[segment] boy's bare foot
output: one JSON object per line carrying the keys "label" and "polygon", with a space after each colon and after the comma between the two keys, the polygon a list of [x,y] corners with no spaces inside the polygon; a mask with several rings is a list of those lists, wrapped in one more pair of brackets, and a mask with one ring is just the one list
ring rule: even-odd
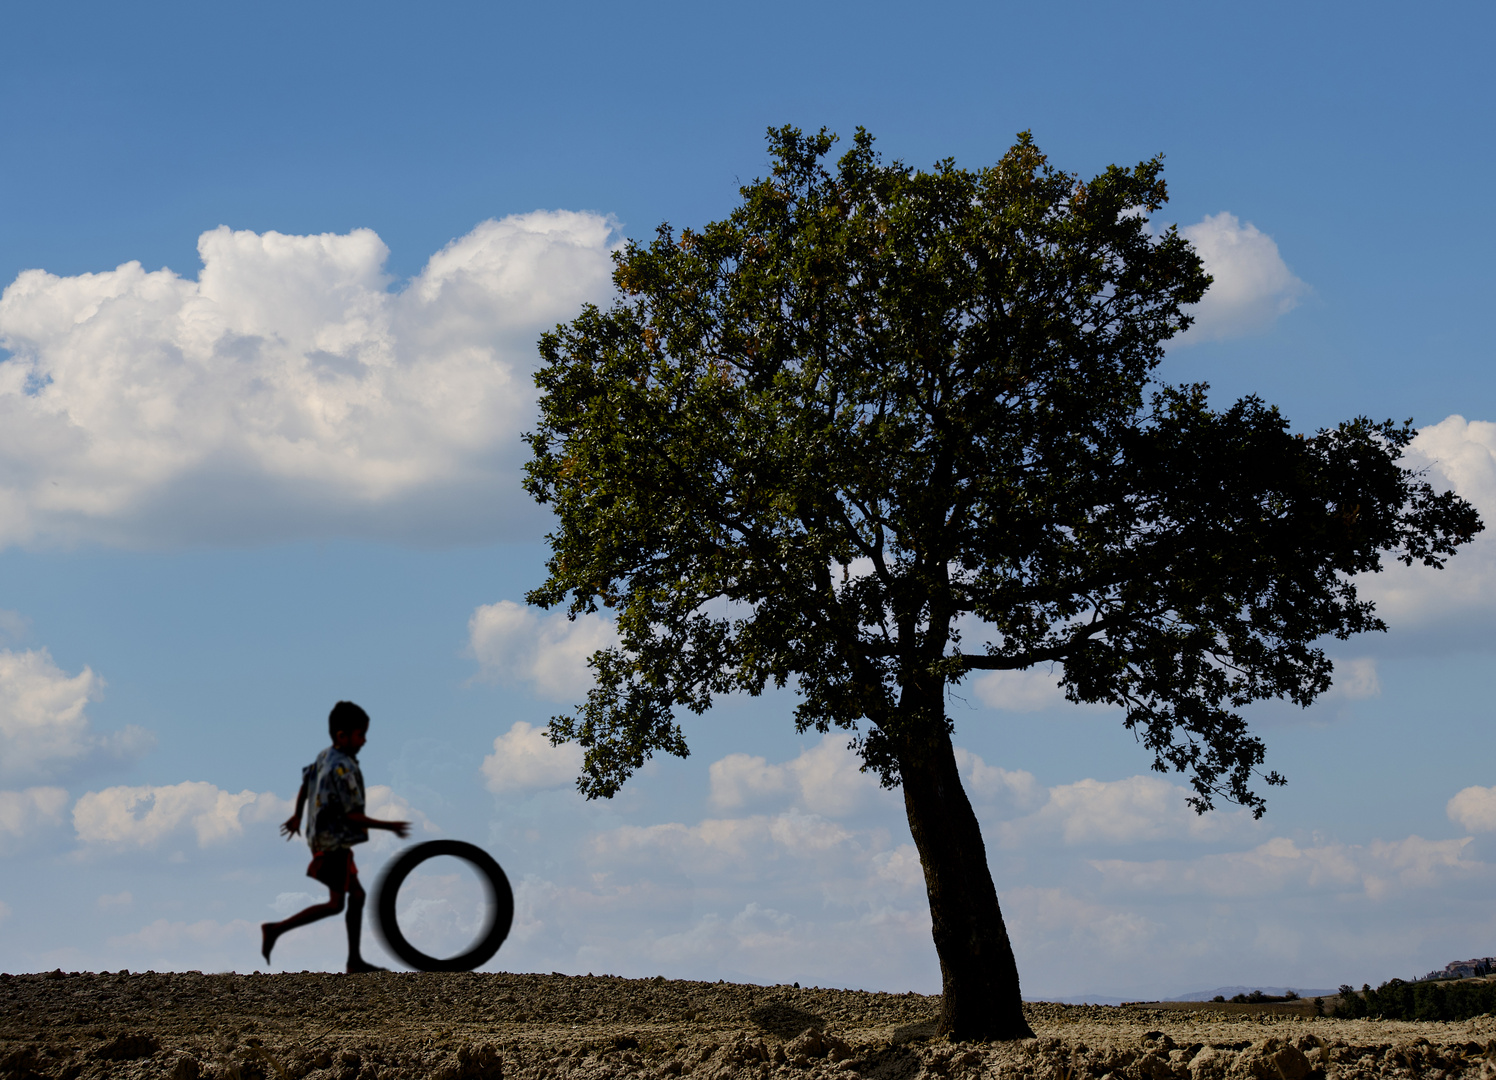
{"label": "boy's bare foot", "polygon": [[359,973],[382,972],[387,971],[388,969],[374,965],[360,959],[349,961],[346,968],[346,973]]}
{"label": "boy's bare foot", "polygon": [[279,935],[275,923],[262,923],[262,955],[267,964],[270,962],[272,949]]}

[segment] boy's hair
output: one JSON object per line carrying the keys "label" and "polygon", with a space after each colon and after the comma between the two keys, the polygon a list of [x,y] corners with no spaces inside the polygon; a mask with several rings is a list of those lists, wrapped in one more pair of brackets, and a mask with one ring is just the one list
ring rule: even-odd
{"label": "boy's hair", "polygon": [[361,707],[349,701],[338,701],[332,709],[328,718],[329,734],[335,736],[338,732],[367,731],[370,724],[370,717]]}

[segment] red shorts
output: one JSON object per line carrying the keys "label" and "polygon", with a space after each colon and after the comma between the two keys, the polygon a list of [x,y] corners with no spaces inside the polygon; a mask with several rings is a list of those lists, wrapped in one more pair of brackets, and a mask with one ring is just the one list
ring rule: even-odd
{"label": "red shorts", "polygon": [[358,872],[351,848],[315,853],[306,871],[306,875],[321,882],[336,892],[347,892],[349,888],[349,877],[357,877]]}

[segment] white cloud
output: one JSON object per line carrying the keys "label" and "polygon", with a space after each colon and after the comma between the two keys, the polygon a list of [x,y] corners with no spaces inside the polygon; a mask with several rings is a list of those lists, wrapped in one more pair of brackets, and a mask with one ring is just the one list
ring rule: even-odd
{"label": "white cloud", "polygon": [[457,955],[472,943],[480,930],[485,904],[482,885],[478,877],[453,860],[439,860],[426,863],[408,878],[401,889],[397,912],[400,926],[409,939],[420,942],[422,950],[437,955]]}
{"label": "white cloud", "polygon": [[[365,795],[365,812],[369,817],[379,820],[395,820],[406,821],[428,833],[440,832],[439,828],[421,811],[412,807],[404,798],[398,795],[387,785],[372,785],[367,787]],[[374,852],[383,852],[391,850],[403,843],[394,833],[386,830],[370,830],[367,850]]]}
{"label": "white cloud", "polygon": [[1066,844],[1122,844],[1176,839],[1217,840],[1250,832],[1254,828],[1246,811],[1213,811],[1201,816],[1187,805],[1189,790],[1157,777],[1135,776],[1121,780],[1104,782],[1092,778],[1050,788],[1045,803],[1029,816],[1001,824],[996,832],[1004,846],[1014,847],[1032,835],[1057,833]]}
{"label": "white cloud", "polygon": [[[587,938],[586,948],[577,950],[587,969],[673,971],[699,978],[703,970],[758,981],[850,979],[857,983],[905,986],[936,977],[922,869],[907,832],[866,821],[840,822],[793,807],[780,813],[620,827],[594,833],[584,857],[585,881],[546,883],[543,902],[537,889],[524,888],[525,925],[534,938]],[[588,929],[606,925],[606,934]]]}
{"label": "white cloud", "polygon": [[60,787],[35,787],[20,791],[0,791],[0,850],[10,850],[18,842],[34,836],[41,829],[60,825],[63,821],[68,801],[68,793]]}
{"label": "white cloud", "polygon": [[574,783],[581,770],[583,755],[581,748],[574,743],[552,746],[546,730],[521,721],[513,724],[508,732],[495,738],[493,752],[484,758],[481,767],[487,787],[491,792],[500,793],[569,785]]}
{"label": "white cloud", "polygon": [[133,896],[130,891],[126,890],[113,894],[101,894],[96,901],[96,906],[102,910],[113,907],[130,905],[133,901]]}
{"label": "white cloud", "polygon": [[243,835],[245,825],[278,821],[289,815],[294,805],[270,793],[257,793],[247,790],[232,794],[204,781],[190,781],[168,786],[118,786],[82,795],[73,809],[73,824],[81,842],[99,848],[140,849],[153,847],[166,838],[188,829],[195,834],[199,848],[223,843]]}
{"label": "white cloud", "polygon": [[531,504],[518,488],[519,435],[532,416],[534,344],[539,331],[610,292],[612,222],[596,214],[536,212],[483,223],[439,252],[404,289],[389,291],[385,246],[373,231],[302,236],[215,229],[199,237],[202,270],[195,281],[128,262],[113,271],[67,277],[26,270],[0,295],[0,345],[14,353],[0,372],[0,545],[88,542],[119,545],[230,544],[349,534],[431,542],[489,539],[513,532]]}
{"label": "white cloud", "polygon": [[1343,698],[1351,700],[1360,700],[1381,696],[1381,687],[1375,658],[1354,658],[1335,661],[1335,672],[1332,692]]}
{"label": "white cloud", "polygon": [[1377,902],[1399,891],[1437,888],[1482,870],[1483,866],[1469,856],[1469,838],[1433,841],[1414,836],[1394,841],[1375,840],[1365,845],[1328,843],[1303,847],[1289,837],[1276,837],[1247,851],[1206,855],[1194,860],[1160,860],[1156,861],[1096,860],[1091,863],[1109,888],[1163,895],[1201,895],[1215,897],[1287,896],[1296,893],[1361,894]]}
{"label": "white cloud", "polygon": [[739,809],[748,804],[788,794],[792,777],[784,764],[770,765],[764,757],[733,753],[709,765],[710,801],[714,807],[724,810]]}
{"label": "white cloud", "polygon": [[[73,823],[78,839],[95,850],[106,848],[129,850],[153,848],[165,840],[190,832],[201,849],[240,839],[248,825],[271,836],[272,826],[289,817],[295,804],[272,794],[246,790],[233,794],[201,780],[162,786],[119,786],[81,795],[73,809]],[[438,831],[428,818],[385,785],[370,785],[366,790],[366,812],[372,819],[409,821],[426,832]],[[390,850],[400,843],[393,833],[383,830],[371,830],[368,848],[375,853]]]}
{"label": "white cloud", "polygon": [[802,750],[794,760],[780,764],[769,764],[765,758],[735,752],[709,766],[711,804],[718,809],[731,810],[766,800],[788,798],[811,813],[831,817],[843,817],[857,810],[881,790],[873,774],[861,772],[861,757],[847,746],[846,736],[827,734],[816,745]]}
{"label": "white cloud", "polygon": [[856,897],[851,902],[827,901],[806,874],[794,876],[795,890],[766,893],[759,881],[751,898],[704,888],[694,894],[694,903],[682,907],[679,895],[649,878],[626,886],[570,884],[528,877],[517,884],[514,928],[505,947],[510,970],[549,965],[575,971],[610,971],[635,976],[663,973],[693,980],[721,975],[733,981],[775,984],[799,979],[803,984],[869,986],[905,991],[912,985],[935,990],[940,983],[923,895],[890,905],[875,884],[847,891]]}
{"label": "white cloud", "polygon": [[190,956],[192,950],[204,947],[218,947],[253,943],[258,948],[260,928],[247,920],[239,919],[224,923],[213,920],[202,920],[191,923],[160,918],[132,933],[108,938],[108,944],[112,947],[132,951],[185,951]]}
{"label": "white cloud", "polygon": [[900,890],[911,893],[924,890],[926,885],[922,863],[913,843],[901,845],[893,850],[879,853],[873,857],[872,863],[876,876],[897,886]]}
{"label": "white cloud", "polygon": [[1002,905],[1013,940],[1058,939],[1087,954],[1099,953],[1112,958],[1132,958],[1148,952],[1163,930],[1158,924],[1135,912],[1113,908],[1076,896],[1064,889],[1051,887],[1021,887],[1003,892]]}
{"label": "white cloud", "polygon": [[988,707],[1018,712],[1033,712],[1068,704],[1059,683],[1062,673],[1038,668],[1019,671],[994,671],[983,673],[975,678],[972,685],[979,699]]}
{"label": "white cloud", "polygon": [[30,620],[20,613],[0,608],[0,635],[14,640],[18,640],[26,636],[30,628]]}
{"label": "white cloud", "polygon": [[1413,835],[1398,841],[1372,841],[1365,849],[1371,857],[1362,881],[1369,897],[1378,899],[1397,887],[1412,889],[1438,888],[1457,874],[1476,872],[1481,869],[1481,863],[1468,857],[1469,837],[1434,841]]}
{"label": "white cloud", "polygon": [[1483,832],[1496,831],[1496,787],[1471,786],[1460,791],[1449,800],[1446,809],[1448,817],[1463,828],[1472,832]]}
{"label": "white cloud", "polygon": [[689,872],[724,871],[758,873],[766,861],[779,858],[820,861],[833,851],[859,859],[866,853],[853,831],[838,823],[793,809],[780,814],[724,819],[706,819],[695,825],[670,823],[648,826],[623,826],[595,836],[593,843],[595,855],[664,862]]}
{"label": "white cloud", "polygon": [[1022,770],[1011,771],[998,767],[987,765],[981,757],[959,747],[955,751],[956,760],[969,796],[974,803],[987,804],[1009,814],[1033,810],[1044,802],[1047,794],[1032,774]]}
{"label": "white cloud", "polygon": [[1192,309],[1196,320],[1180,341],[1186,343],[1260,333],[1295,307],[1309,288],[1291,272],[1283,260],[1273,239],[1249,223],[1243,224],[1233,214],[1222,212],[1180,229],[1180,233],[1191,242],[1214,280],[1203,300]]}
{"label": "white cloud", "polygon": [[[639,937],[615,943],[610,964],[649,971],[664,968],[695,979],[703,969],[736,972],[738,980],[772,984],[796,977],[807,985],[856,985],[870,982],[904,990],[912,981],[925,982],[926,956],[932,956],[929,918],[926,912],[896,908],[806,913],[786,911],[759,901],[750,901],[735,911],[703,914],[674,932]],[[877,948],[866,948],[868,941],[877,941]]]}
{"label": "white cloud", "polygon": [[984,672],[975,676],[970,683],[978,699],[989,708],[1024,713],[1036,712],[1056,708],[1072,710],[1106,710],[1114,707],[1104,703],[1073,703],[1068,701],[1060,684],[1063,677],[1063,671],[1059,665],[1047,665],[1023,670],[1004,670]]}
{"label": "white cloud", "polygon": [[302,891],[280,892],[269,906],[279,917],[283,919],[313,904],[324,902],[326,898]]}
{"label": "white cloud", "polygon": [[1415,467],[1427,466],[1433,471],[1436,485],[1448,485],[1487,513],[1496,512],[1496,423],[1468,420],[1456,414],[1438,423],[1421,429],[1409,448],[1410,463]]}
{"label": "white cloud", "polygon": [[1422,428],[1405,453],[1404,465],[1423,470],[1436,490],[1453,490],[1475,506],[1488,528],[1471,543],[1463,546],[1442,570],[1392,564],[1380,574],[1362,575],[1357,581],[1362,595],[1376,603],[1378,612],[1394,629],[1438,627],[1463,618],[1491,619],[1496,613],[1496,423],[1468,420],[1453,414],[1441,422]]}
{"label": "white cloud", "polygon": [[796,858],[808,858],[847,845],[856,843],[853,832],[839,823],[828,821],[816,814],[805,814],[792,810],[769,819],[768,833],[777,848]]}
{"label": "white cloud", "polygon": [[562,612],[542,617],[528,607],[504,599],[496,603],[477,607],[469,621],[469,651],[481,664],[480,678],[503,682],[528,682],[544,697],[559,701],[572,701],[584,696],[594,679],[587,662],[595,651],[617,644],[617,636],[612,621],[595,614],[582,614],[572,621]]}
{"label": "white cloud", "polygon": [[108,737],[92,733],[84,709],[104,683],[89,667],[72,676],[59,669],[46,649],[18,651],[0,649],[0,777],[46,778],[92,759],[133,757],[153,743],[149,734],[133,726]]}

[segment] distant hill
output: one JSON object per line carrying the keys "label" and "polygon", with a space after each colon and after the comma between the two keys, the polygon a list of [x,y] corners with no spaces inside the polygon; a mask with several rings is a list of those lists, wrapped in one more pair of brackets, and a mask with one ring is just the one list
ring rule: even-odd
{"label": "distant hill", "polygon": [[1219,995],[1229,1001],[1234,996],[1240,994],[1249,994],[1256,990],[1268,995],[1281,997],[1291,991],[1304,999],[1311,999],[1315,997],[1333,997],[1338,993],[1338,989],[1307,989],[1295,987],[1239,986],[1229,986],[1211,990],[1195,992],[1168,999],[1174,1001],[1192,1001],[1209,1002]]}
{"label": "distant hill", "polygon": [[[1180,1002],[1210,1002],[1217,994],[1228,1000],[1238,994],[1249,994],[1256,989],[1267,995],[1281,997],[1291,989],[1305,1000],[1320,997],[1331,998],[1339,992],[1335,989],[1309,989],[1257,986],[1232,986],[1156,1000]],[[1045,998],[1045,1001],[1074,1005],[1109,1005],[1114,1006],[1141,1000],[1141,995],[1137,994],[1127,997],[1082,993]]]}
{"label": "distant hill", "polygon": [[[1274,997],[1284,997],[1290,990],[1306,1001],[1318,997],[1329,999],[1338,996],[1338,988],[1309,988],[1274,986],[1254,986],[1236,985],[1188,993],[1160,1000],[1176,1002],[1209,1002],[1219,995],[1227,1001],[1238,995],[1246,995],[1256,991]],[[1411,980],[1415,982],[1482,977],[1496,972],[1496,957],[1482,957],[1448,963],[1445,968]],[[1072,1004],[1118,1005],[1139,999],[1135,996],[1128,998],[1096,994],[1076,994],[1049,999],[1059,1003]]]}
{"label": "distant hill", "polygon": [[[1083,993],[1042,998],[1044,1002],[1072,1005],[1101,1005],[1116,1006],[1135,999],[1104,995]],[[1038,1000],[1025,997],[1024,1001]]]}

